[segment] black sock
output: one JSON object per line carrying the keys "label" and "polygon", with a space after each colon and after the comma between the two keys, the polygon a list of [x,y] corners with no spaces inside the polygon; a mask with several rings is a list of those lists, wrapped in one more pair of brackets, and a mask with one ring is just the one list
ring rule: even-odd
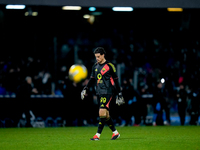
{"label": "black sock", "polygon": [[104,117],[100,117],[98,128],[97,133],[101,134],[102,131],[104,127],[106,119],[106,117],[102,116]]}
{"label": "black sock", "polygon": [[107,124],[112,131],[112,132],[116,130],[115,125],[114,127],[114,123],[111,117],[109,117],[106,121]]}

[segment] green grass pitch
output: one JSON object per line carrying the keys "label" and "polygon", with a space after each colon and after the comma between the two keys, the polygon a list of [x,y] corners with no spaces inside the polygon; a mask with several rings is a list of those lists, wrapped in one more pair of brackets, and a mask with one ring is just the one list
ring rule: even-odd
{"label": "green grass pitch", "polygon": [[117,127],[117,128],[121,135],[119,139],[115,140],[110,140],[112,133],[110,129],[106,125],[100,137],[100,141],[92,141],[88,140],[97,132],[97,127],[71,127],[49,128],[0,128],[0,150],[101,150],[164,150],[200,150],[200,126],[160,126],[152,127],[154,126],[140,127]]}

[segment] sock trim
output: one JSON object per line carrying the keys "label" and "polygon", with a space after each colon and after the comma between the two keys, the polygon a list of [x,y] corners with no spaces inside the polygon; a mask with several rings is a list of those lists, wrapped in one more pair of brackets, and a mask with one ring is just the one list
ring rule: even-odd
{"label": "sock trim", "polygon": [[115,134],[118,134],[118,131],[116,130],[112,132]]}
{"label": "sock trim", "polygon": [[96,134],[98,137],[99,139],[101,134],[99,133],[97,133]]}

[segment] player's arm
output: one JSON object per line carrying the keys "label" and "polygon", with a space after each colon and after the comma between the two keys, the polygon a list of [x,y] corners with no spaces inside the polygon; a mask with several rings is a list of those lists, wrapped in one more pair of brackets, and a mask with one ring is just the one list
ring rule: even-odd
{"label": "player's arm", "polygon": [[116,92],[119,93],[121,92],[121,90],[118,79],[118,75],[117,77],[115,66],[111,63],[109,63],[109,65],[111,72],[112,79],[113,79]]}
{"label": "player's arm", "polygon": [[81,99],[83,100],[85,96],[85,94],[86,94],[88,89],[92,86],[93,86],[95,82],[95,78],[91,76],[88,83],[87,84],[83,89],[81,93]]}
{"label": "player's arm", "polygon": [[125,103],[124,98],[123,98],[121,89],[119,83],[118,77],[116,73],[116,70],[113,64],[111,63],[109,63],[111,71],[111,75],[113,79],[115,88],[117,93],[119,93],[117,95],[116,104],[121,105]]}
{"label": "player's arm", "polygon": [[92,70],[89,80],[87,84],[83,89],[81,93],[81,99],[83,100],[88,89],[93,86],[95,82],[94,72],[94,68],[95,64],[92,68]]}
{"label": "player's arm", "polygon": [[118,93],[122,92],[120,87],[118,78],[115,78],[114,81],[117,93]]}
{"label": "player's arm", "polygon": [[93,86],[94,86],[95,82],[95,65],[97,64],[94,64],[92,68],[92,70],[89,80],[87,84],[84,88],[84,89],[88,89]]}
{"label": "player's arm", "polygon": [[91,75],[87,84],[84,88],[86,90],[93,86],[95,82],[95,78],[92,76]]}

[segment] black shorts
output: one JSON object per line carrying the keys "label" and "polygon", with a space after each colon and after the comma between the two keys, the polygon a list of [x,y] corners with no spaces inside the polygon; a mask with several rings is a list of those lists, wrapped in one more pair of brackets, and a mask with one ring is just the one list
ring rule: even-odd
{"label": "black shorts", "polygon": [[100,103],[100,108],[105,108],[109,110],[109,106],[111,101],[113,97],[113,95],[109,94],[101,94],[103,95],[98,95],[97,98]]}

